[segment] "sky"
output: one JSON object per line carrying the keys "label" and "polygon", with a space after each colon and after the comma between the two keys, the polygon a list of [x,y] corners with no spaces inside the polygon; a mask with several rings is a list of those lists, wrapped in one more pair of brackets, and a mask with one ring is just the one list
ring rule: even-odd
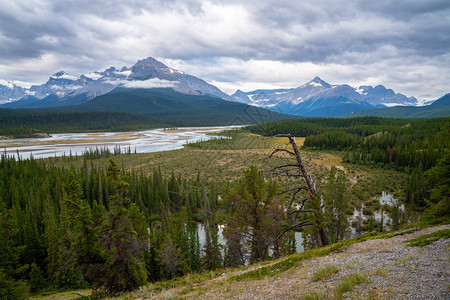
{"label": "sky", "polygon": [[262,88],[287,88],[300,86],[318,76],[331,84],[349,84],[353,86],[381,84],[398,92],[421,99],[435,99],[450,92],[450,0],[376,0],[350,0],[346,1],[330,0],[208,0],[107,0],[0,0],[0,78],[23,85],[45,83],[53,73],[62,70],[76,76],[95,71],[102,71],[111,66],[119,68],[134,65],[138,60],[152,56],[171,67],[201,78],[230,94],[239,89],[246,91]]}

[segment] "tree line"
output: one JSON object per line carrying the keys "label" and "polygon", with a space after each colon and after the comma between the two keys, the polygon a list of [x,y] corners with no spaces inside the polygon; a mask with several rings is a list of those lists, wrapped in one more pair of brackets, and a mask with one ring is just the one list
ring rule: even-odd
{"label": "tree line", "polygon": [[45,133],[79,132],[95,130],[106,131],[133,131],[165,127],[164,122],[155,118],[139,115],[117,112],[50,112],[31,110],[8,110],[4,109],[0,111],[0,136],[6,136],[16,138],[35,137],[39,133]]}

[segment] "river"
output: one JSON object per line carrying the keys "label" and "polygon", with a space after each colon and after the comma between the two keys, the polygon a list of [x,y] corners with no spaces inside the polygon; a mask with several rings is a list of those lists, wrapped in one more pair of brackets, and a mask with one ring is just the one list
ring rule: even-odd
{"label": "river", "polygon": [[182,149],[184,144],[194,142],[210,139],[214,137],[209,134],[239,127],[240,126],[223,126],[221,127],[194,127],[175,129],[158,129],[134,132],[104,132],[82,133],[72,133],[54,134],[50,137],[46,138],[10,139],[4,140],[0,140],[0,149],[8,155],[15,155],[19,154],[22,159],[31,158],[31,154],[34,158],[43,158],[67,155],[82,155],[84,151],[97,148],[108,148],[112,153],[118,147],[127,152],[129,148],[132,152],[141,153],[145,153]]}

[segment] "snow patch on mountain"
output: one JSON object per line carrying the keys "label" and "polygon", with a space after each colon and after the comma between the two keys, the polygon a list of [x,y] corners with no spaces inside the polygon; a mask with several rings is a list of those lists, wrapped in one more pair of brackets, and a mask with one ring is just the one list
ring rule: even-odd
{"label": "snow patch on mountain", "polygon": [[423,99],[416,99],[416,106],[424,106],[429,105],[435,102],[437,100]]}
{"label": "snow patch on mountain", "polygon": [[102,76],[103,78],[103,75],[97,72],[92,72],[88,73],[81,76],[85,76],[85,77],[93,80],[97,80],[101,78]]}
{"label": "snow patch on mountain", "polygon": [[132,72],[131,69],[129,70],[119,71],[115,71],[114,74],[118,76],[130,77],[128,76],[130,76]]}
{"label": "snow patch on mountain", "polygon": [[76,81],[78,78],[74,76],[68,74],[63,71],[61,71],[52,75],[51,78],[56,79],[65,79],[73,81]]}
{"label": "snow patch on mountain", "polygon": [[0,85],[2,85],[10,89],[13,89],[14,87],[14,86],[11,82],[1,79],[0,80]]}
{"label": "snow patch on mountain", "polygon": [[360,87],[356,88],[355,87],[355,91],[361,95],[367,95],[367,92],[365,91],[366,90]]}
{"label": "snow patch on mountain", "polygon": [[172,68],[168,68],[170,73],[175,74],[173,73],[178,74],[185,75],[187,74],[183,72]]}
{"label": "snow patch on mountain", "polygon": [[322,87],[322,84],[312,81],[307,84],[310,85],[318,87]]}

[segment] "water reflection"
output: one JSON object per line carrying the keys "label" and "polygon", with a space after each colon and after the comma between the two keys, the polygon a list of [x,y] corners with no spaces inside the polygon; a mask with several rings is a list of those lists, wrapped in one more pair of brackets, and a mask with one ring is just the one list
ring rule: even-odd
{"label": "water reflection", "polygon": [[[197,224],[197,230],[199,237],[199,242],[202,250],[206,242],[206,236],[205,229],[203,224]],[[218,241],[221,246],[221,250],[222,256],[224,255],[224,251],[226,244],[226,239],[223,235],[223,231],[224,225],[218,225]],[[302,233],[300,232],[295,232],[296,248],[296,252],[299,253],[304,251]]]}

